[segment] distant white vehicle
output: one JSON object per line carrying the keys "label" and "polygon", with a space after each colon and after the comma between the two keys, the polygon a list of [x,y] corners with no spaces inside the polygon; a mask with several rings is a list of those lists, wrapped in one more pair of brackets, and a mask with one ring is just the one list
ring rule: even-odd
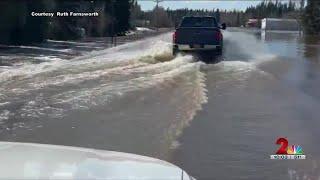
{"label": "distant white vehicle", "polygon": [[263,18],[261,22],[261,29],[264,30],[271,30],[288,31],[298,31],[300,30],[300,26],[296,19],[288,19],[270,18]]}
{"label": "distant white vehicle", "polygon": [[136,180],[195,180],[184,171],[178,167],[174,165],[164,161],[152,158],[131,154],[116,152],[90,149],[73,147],[51,145],[24,143],[0,142],[0,179],[81,179],[127,180],[125,179]]}
{"label": "distant white vehicle", "polygon": [[139,31],[146,31],[153,32],[155,31],[151,29],[146,27],[136,27],[136,30]]}

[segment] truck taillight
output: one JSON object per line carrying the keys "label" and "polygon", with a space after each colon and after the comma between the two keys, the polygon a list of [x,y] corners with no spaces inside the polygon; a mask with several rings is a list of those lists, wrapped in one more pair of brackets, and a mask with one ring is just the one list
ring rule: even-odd
{"label": "truck taillight", "polygon": [[177,38],[177,34],[176,30],[173,34],[173,42],[175,43]]}
{"label": "truck taillight", "polygon": [[220,32],[216,32],[215,35],[216,40],[221,41],[223,38],[223,36],[221,32],[219,31]]}

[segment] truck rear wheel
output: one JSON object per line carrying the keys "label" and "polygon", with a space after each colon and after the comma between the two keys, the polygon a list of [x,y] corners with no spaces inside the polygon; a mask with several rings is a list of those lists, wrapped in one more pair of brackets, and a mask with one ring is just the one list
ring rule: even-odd
{"label": "truck rear wheel", "polygon": [[176,56],[178,54],[179,50],[175,47],[174,48],[173,46],[172,51],[173,56]]}

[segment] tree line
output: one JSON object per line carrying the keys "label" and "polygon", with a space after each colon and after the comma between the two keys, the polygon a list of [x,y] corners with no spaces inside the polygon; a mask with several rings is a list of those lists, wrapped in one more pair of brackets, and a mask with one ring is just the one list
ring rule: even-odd
{"label": "tree line", "polygon": [[[206,9],[190,9],[186,8],[174,10],[168,9],[158,8],[148,12],[135,11],[140,13],[139,17],[145,19],[149,20],[151,25],[157,23],[154,21],[157,20],[159,25],[170,27],[168,26],[177,25],[180,21],[183,16],[215,16],[219,22],[225,22],[229,26],[240,26],[245,25],[248,19],[253,18],[257,19],[261,19],[266,17],[273,18],[278,18],[287,17],[291,14],[297,13],[299,11],[298,7],[295,2],[289,1],[288,3],[284,3],[280,1],[270,1],[265,0],[255,6],[252,6],[243,11],[235,10],[229,11],[225,10],[213,9],[210,10]],[[140,9],[139,5],[136,5],[136,9]],[[154,16],[158,17],[158,19],[155,19]]]}
{"label": "tree line", "polygon": [[248,14],[249,16],[250,17],[260,19],[268,17],[271,18],[280,18],[298,10],[297,7],[296,3],[292,2],[294,1],[290,1],[287,3],[283,3],[280,1],[262,1],[261,3],[256,6],[253,6],[249,7],[245,10],[245,14]]}
{"label": "tree line", "polygon": [[[135,0],[93,0],[89,1],[85,0],[72,0],[68,1],[58,0],[33,0],[28,1],[14,0],[4,0],[0,2],[0,10],[1,14],[0,19],[0,44],[28,44],[36,42],[40,42],[46,39],[69,40],[81,38],[83,35],[95,37],[108,36],[116,34],[122,34],[130,28],[130,21],[129,23],[130,10]],[[96,12],[100,13],[98,17],[41,17],[31,16],[31,12]]]}
{"label": "tree line", "polygon": [[302,26],[306,34],[320,34],[320,0],[301,0],[297,1],[289,0],[289,3],[281,3],[281,1],[269,1],[265,0],[254,7],[250,7],[246,9],[245,13],[252,17],[261,19],[266,17],[275,18],[293,18],[297,20]]}
{"label": "tree line", "polygon": [[138,4],[135,4],[133,8],[135,9],[134,16],[147,21],[149,26],[155,26],[168,27],[177,26],[181,20],[182,16],[197,16],[202,15],[215,16],[219,22],[225,22],[229,26],[245,26],[246,22],[250,19],[277,18],[293,18],[297,20],[303,27],[306,33],[315,34],[319,34],[320,30],[320,0],[289,0],[286,2],[279,0],[264,0],[257,5],[249,7],[243,11],[235,10],[229,11],[225,10],[213,9],[210,10],[206,9],[190,9],[186,8],[173,10],[169,9],[159,8],[155,8],[151,11],[143,12]]}

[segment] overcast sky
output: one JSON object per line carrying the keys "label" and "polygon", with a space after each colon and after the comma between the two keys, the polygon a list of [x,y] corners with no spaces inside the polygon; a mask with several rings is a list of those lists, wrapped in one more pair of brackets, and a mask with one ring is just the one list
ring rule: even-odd
{"label": "overcast sky", "polygon": [[[213,0],[209,1],[203,0],[191,0],[187,1],[183,0],[166,0],[162,2],[159,5],[165,8],[176,9],[184,8],[197,9],[217,9],[215,8],[230,10],[236,9],[239,10],[244,10],[248,7],[252,5],[257,5],[262,0]],[[138,2],[141,6],[142,10],[152,10],[155,6],[156,3],[151,0],[138,0]]]}

